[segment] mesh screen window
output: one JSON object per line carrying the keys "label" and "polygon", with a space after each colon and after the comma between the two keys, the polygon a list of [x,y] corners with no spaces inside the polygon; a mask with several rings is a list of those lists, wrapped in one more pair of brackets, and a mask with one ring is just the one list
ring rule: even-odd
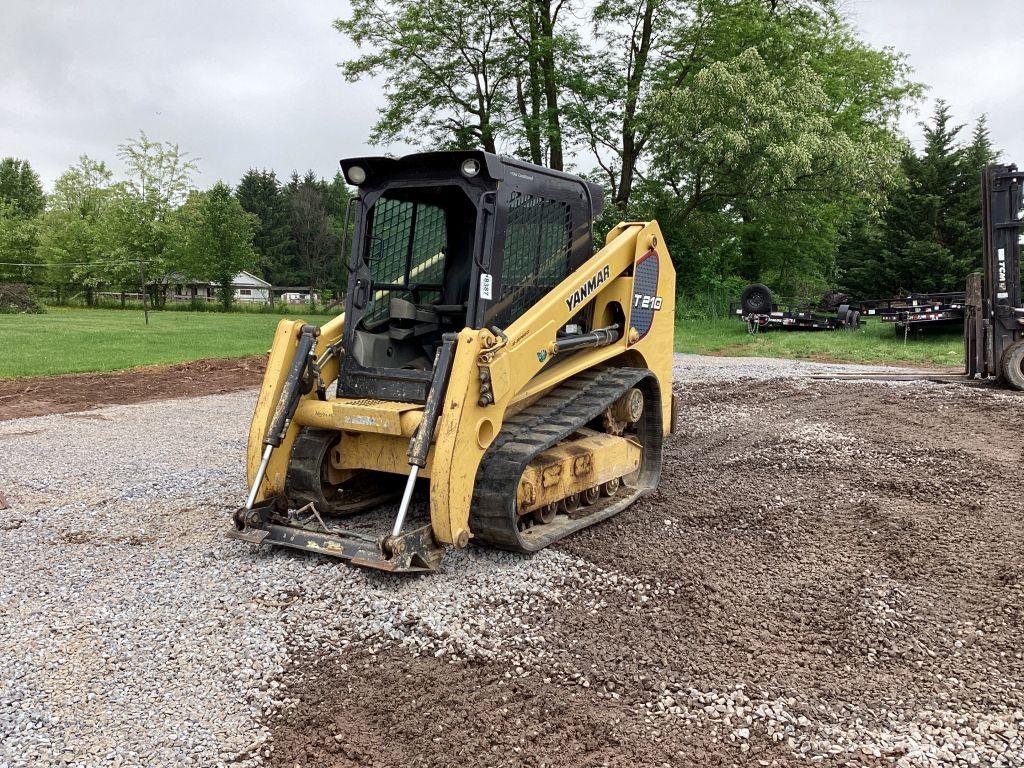
{"label": "mesh screen window", "polygon": [[514,321],[570,273],[571,221],[569,203],[513,192],[511,197],[504,245],[500,295],[497,300],[494,321],[503,328]]}
{"label": "mesh screen window", "polygon": [[364,324],[373,324],[388,316],[390,299],[396,297],[419,303],[429,303],[440,298],[444,273],[447,230],[445,211],[439,206],[382,197],[374,205],[368,255],[374,285],[372,295],[363,320]]}

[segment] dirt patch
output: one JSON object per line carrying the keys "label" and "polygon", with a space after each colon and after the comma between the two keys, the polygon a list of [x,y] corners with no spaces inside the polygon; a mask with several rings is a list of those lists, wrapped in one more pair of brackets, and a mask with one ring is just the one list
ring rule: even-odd
{"label": "dirt patch", "polygon": [[93,531],[81,530],[75,531],[65,531],[59,534],[51,543],[57,546],[66,545],[79,545],[88,544],[95,545],[122,544],[130,546],[145,546],[158,541],[156,536],[146,534],[106,535]]}
{"label": "dirt patch", "polygon": [[450,660],[391,646],[310,649],[300,636],[285,690],[293,705],[271,723],[274,766],[328,768],[361,765],[509,765],[536,766],[663,765],[782,766],[802,764],[931,766],[941,764],[1019,765],[1024,729],[1024,506],[1015,477],[1024,469],[1023,397],[998,391],[949,385],[779,380],[680,385],[682,428],[668,447],[661,490],[608,521],[557,545],[571,580],[574,569],[596,569],[609,575],[592,603],[552,605],[539,600],[516,615],[544,638],[534,657],[508,665],[498,658]]}
{"label": "dirt patch", "polygon": [[707,353],[707,354],[718,357],[730,357],[740,355],[750,350],[751,346],[749,343],[742,342],[738,343],[735,343]]}
{"label": "dirt patch", "polygon": [[283,768],[328,766],[332,768],[471,765],[476,766],[659,765],[672,759],[675,752],[651,739],[651,729],[633,716],[632,705],[593,689],[566,685],[536,676],[507,676],[504,665],[484,662],[452,664],[443,659],[415,657],[401,651],[372,652],[354,649],[327,661],[303,660],[311,674],[303,679],[300,710],[276,722],[271,764]]}
{"label": "dirt patch", "polygon": [[[0,379],[0,421],[48,414],[78,412],[106,405],[135,403],[161,399],[218,394],[259,386],[265,369],[266,357],[260,356],[232,359],[210,359],[164,366],[154,366],[119,372],[68,375],[23,379]],[[102,418],[101,416],[82,414],[80,418]]]}
{"label": "dirt patch", "polygon": [[[686,426],[667,455],[662,493],[633,507],[607,526],[596,527],[564,543],[564,548],[595,563],[657,584],[662,594],[641,614],[616,606],[604,616],[564,617],[560,635],[571,636],[586,626],[594,641],[590,651],[603,675],[628,686],[639,668],[681,690],[720,691],[742,685],[747,692],[763,690],[762,700],[793,699],[811,724],[809,740],[834,731],[836,724],[821,718],[821,705],[861,749],[875,750],[878,739],[856,724],[856,717],[885,734],[900,733],[900,723],[924,713],[929,726],[942,732],[940,710],[1013,719],[1024,700],[1011,681],[1024,671],[1019,649],[1024,637],[1024,596],[1012,577],[1024,566],[1024,504],[1006,473],[1021,470],[1019,419],[1004,416],[1020,408],[1022,398],[952,386],[889,387],[827,383],[803,387],[773,381],[771,394],[743,385],[683,389],[688,405]],[[947,731],[938,741],[954,743]]]}
{"label": "dirt patch", "polygon": [[[927,372],[946,375],[964,372],[964,366],[960,364],[945,364],[932,362],[891,359],[884,359],[873,362],[857,362],[856,365],[871,366],[877,366],[881,368],[895,367],[912,369],[916,372]],[[850,360],[832,356],[825,353],[813,353],[796,359],[828,364],[850,364]]]}

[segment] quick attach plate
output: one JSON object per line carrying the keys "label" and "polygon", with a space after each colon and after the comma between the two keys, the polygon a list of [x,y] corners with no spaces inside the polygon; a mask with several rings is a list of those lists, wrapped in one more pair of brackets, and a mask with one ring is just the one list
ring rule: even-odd
{"label": "quick attach plate", "polygon": [[387,550],[384,545],[385,537],[375,538],[359,532],[337,529],[330,532],[297,527],[276,522],[268,522],[257,526],[249,524],[240,530],[235,526],[227,532],[227,537],[260,546],[263,542],[325,555],[349,561],[356,565],[396,573],[434,572],[440,567],[443,549],[435,540],[430,526],[426,525],[407,532],[396,538],[387,537]]}

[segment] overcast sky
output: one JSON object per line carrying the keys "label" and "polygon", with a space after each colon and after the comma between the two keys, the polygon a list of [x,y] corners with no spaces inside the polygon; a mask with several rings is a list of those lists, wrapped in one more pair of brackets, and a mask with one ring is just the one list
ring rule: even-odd
{"label": "overcast sky", "polygon": [[[28,158],[48,185],[83,152],[117,167],[115,145],[143,128],[151,138],[173,140],[200,159],[199,185],[206,186],[221,178],[233,184],[250,166],[274,168],[280,177],[308,168],[331,177],[340,157],[402,148],[371,148],[365,141],[381,100],[379,83],[347,84],[335,65],[354,51],[330,23],[348,10],[343,0],[172,0],[0,0],[0,154]],[[1019,37],[1024,27],[1024,3],[1019,0],[845,0],[850,15],[867,40],[877,46],[890,45],[908,54],[918,79],[930,85],[929,96],[949,100],[958,122],[970,122],[987,111],[994,141],[1008,160],[1024,163],[1024,51]],[[917,138],[917,117],[908,117],[904,129]],[[930,111],[930,103],[923,104],[922,117]]]}

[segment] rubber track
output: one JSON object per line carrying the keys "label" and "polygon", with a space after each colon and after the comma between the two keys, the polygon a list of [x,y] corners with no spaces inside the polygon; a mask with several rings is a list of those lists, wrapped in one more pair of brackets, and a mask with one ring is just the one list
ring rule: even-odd
{"label": "rubber track", "polygon": [[312,501],[320,513],[347,516],[366,511],[390,502],[400,495],[400,490],[384,487],[373,479],[373,473],[366,472],[348,483],[341,492],[329,500],[324,495],[321,474],[323,465],[328,459],[328,454],[339,438],[338,431],[308,428],[302,429],[296,439],[290,456],[286,481],[286,496],[291,509],[299,508]]}
{"label": "rubber track", "polygon": [[321,512],[330,511],[332,507],[323,496],[321,474],[323,462],[330,448],[338,438],[338,434],[330,430],[303,428],[295,439],[289,459],[286,478],[286,494],[291,508],[298,508],[309,502],[313,502]]}
{"label": "rubber track", "polygon": [[[536,551],[576,531],[613,515],[656,487],[660,476],[663,438],[661,396],[656,376],[645,368],[599,368],[576,375],[524,410],[508,418],[481,461],[476,478],[470,525],[475,541],[508,550],[526,552]],[[618,496],[595,503],[592,513],[570,520],[561,514],[555,522],[533,528],[525,536],[518,531],[516,503],[519,481],[527,466],[536,456],[591,422],[628,389],[639,386],[645,393],[645,408],[639,431],[644,450],[644,460],[636,487],[623,489]]]}

